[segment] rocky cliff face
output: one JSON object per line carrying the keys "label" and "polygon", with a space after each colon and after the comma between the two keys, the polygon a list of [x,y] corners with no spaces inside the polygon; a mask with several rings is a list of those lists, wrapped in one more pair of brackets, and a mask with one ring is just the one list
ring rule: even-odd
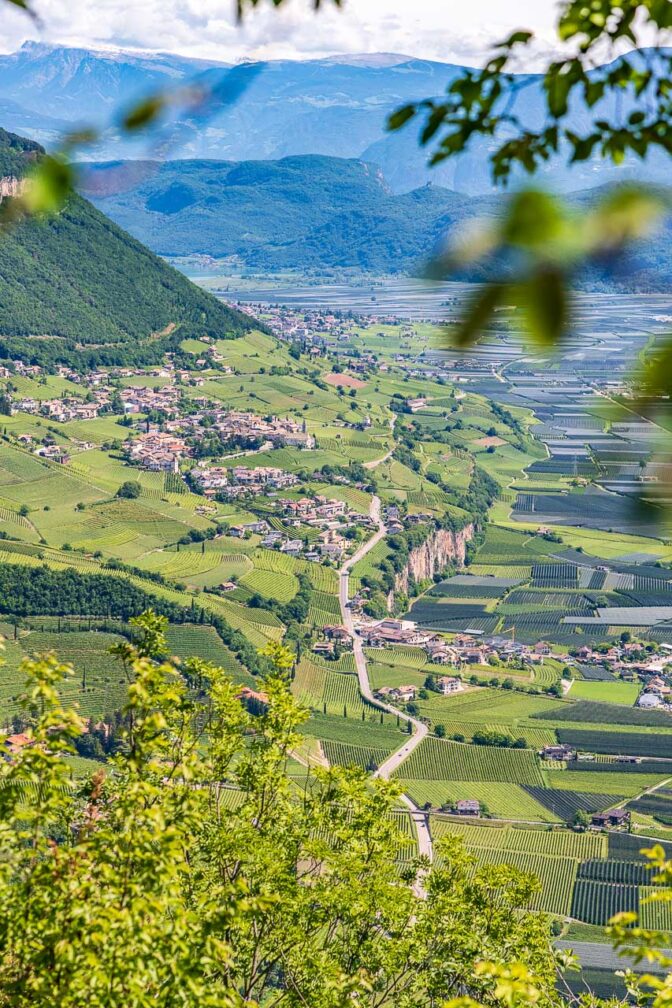
{"label": "rocky cliff face", "polygon": [[438,529],[421,545],[410,551],[408,562],[404,570],[397,574],[395,581],[395,591],[407,592],[410,579],[417,581],[431,578],[446,567],[451,562],[459,566],[464,564],[467,544],[472,538],[474,533],[474,526],[471,523],[458,532]]}

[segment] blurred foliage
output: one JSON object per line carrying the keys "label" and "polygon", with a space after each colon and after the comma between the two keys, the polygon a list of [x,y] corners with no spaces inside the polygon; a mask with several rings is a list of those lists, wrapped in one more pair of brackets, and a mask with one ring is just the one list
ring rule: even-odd
{"label": "blurred foliage", "polygon": [[[236,7],[238,18],[241,21],[247,10],[264,6],[266,6],[269,2],[272,7],[278,8],[284,4],[286,0],[236,0]],[[312,7],[317,11],[329,3],[333,3],[337,7],[342,7],[342,0],[316,0],[312,0]]]}
{"label": "blurred foliage", "polygon": [[[389,116],[388,129],[394,131],[420,120],[420,144],[433,147],[429,164],[437,164],[466,150],[477,137],[488,140],[492,179],[501,186],[511,182],[514,172],[533,175],[552,158],[566,156],[569,163],[584,162],[596,154],[618,165],[631,153],[643,160],[654,148],[672,154],[672,50],[663,47],[672,24],[672,4],[667,0],[565,0],[559,7],[556,25],[557,45],[568,54],[548,63],[543,73],[543,108],[539,128],[530,127],[518,97],[537,78],[514,72],[536,41],[533,32],[518,29],[494,47],[493,55],[480,70],[467,69],[449,84],[445,96],[408,104]],[[580,267],[613,259],[633,242],[647,235],[668,208],[668,199],[641,186],[629,185],[608,195],[588,214],[573,213],[560,199],[534,189],[514,195],[503,218],[496,224],[476,226],[457,238],[451,249],[431,264],[431,276],[445,280],[465,265],[498,256],[505,266],[501,280],[473,295],[454,334],[457,345],[466,346],[478,338],[503,303],[519,305],[523,329],[536,344],[547,346],[559,342],[571,321],[571,283]],[[622,99],[627,95],[634,110],[621,113]],[[665,353],[672,375],[672,347]]]}
{"label": "blurred foliage", "polygon": [[487,286],[477,288],[466,305],[461,322],[453,329],[454,342],[461,347],[468,346],[478,337],[501,307],[515,305],[518,309],[521,326],[538,346],[546,347],[558,343],[567,332],[571,321],[572,279],[576,272],[591,264],[603,265],[622,253],[631,243],[650,234],[670,205],[670,196],[638,186],[628,185],[613,190],[592,209],[575,210],[560,199],[540,190],[526,189],[514,194],[501,218],[471,222],[431,264],[430,274],[439,279],[476,262],[493,262],[501,265],[501,278]]}
{"label": "blurred foliage", "polygon": [[[654,146],[672,154],[672,133],[669,128],[672,111],[672,52],[654,42],[665,42],[665,32],[672,28],[672,4],[667,0],[566,0],[560,6],[556,27],[558,45],[569,49],[571,54],[549,63],[543,73],[544,123],[535,130],[525,123],[516,106],[518,94],[536,79],[513,71],[536,41],[533,32],[518,30],[494,47],[493,55],[481,70],[467,69],[451,83],[442,99],[429,99],[400,108],[389,118],[388,127],[395,131],[417,117],[424,121],[420,140],[423,145],[438,141],[430,161],[435,164],[464,150],[475,137],[482,136],[495,141],[490,160],[494,181],[506,182],[517,165],[532,174],[553,155],[567,148],[571,162],[585,161],[596,151],[617,164],[631,151],[642,159]],[[627,92],[637,99],[638,109],[622,119],[616,103],[606,101]],[[579,97],[591,112],[581,124],[571,114],[572,104]],[[654,46],[636,48],[653,39]]]}
{"label": "blurred foliage", "polygon": [[[150,611],[131,620],[137,642],[114,645],[130,675],[117,752],[83,781],[74,781],[68,760],[88,725],[61,697],[76,672],[51,654],[26,662],[23,744],[0,761],[0,1004],[5,1008],[278,1008],[378,1008],[441,1005],[458,993],[471,1005],[506,1008],[527,1004],[563,1008],[554,982],[568,961],[553,951],[547,917],[524,909],[540,888],[533,876],[506,865],[478,866],[457,837],[442,841],[436,866],[408,851],[410,836],[397,826],[398,785],[355,768],[306,769],[304,780],[288,777],[288,759],[301,743],[300,729],[309,712],[298,706],[285,683],[290,654],[280,645],[270,649],[270,672],[260,683],[264,695],[258,711],[249,710],[238,686],[218,667],[198,657],[178,666],[166,656],[165,619]],[[187,682],[200,683],[197,696]],[[207,730],[198,733],[207,711]]]}

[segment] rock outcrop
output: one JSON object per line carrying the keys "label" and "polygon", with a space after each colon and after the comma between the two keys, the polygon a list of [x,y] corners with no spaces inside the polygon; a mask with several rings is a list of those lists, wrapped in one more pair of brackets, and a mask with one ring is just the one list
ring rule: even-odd
{"label": "rock outcrop", "polygon": [[429,536],[423,544],[412,549],[404,570],[397,574],[395,580],[395,590],[407,593],[411,578],[417,582],[426,579],[432,579],[435,573],[440,572],[450,563],[460,566],[464,564],[467,544],[473,537],[474,529],[473,524],[469,524],[457,532],[442,529],[438,529]]}

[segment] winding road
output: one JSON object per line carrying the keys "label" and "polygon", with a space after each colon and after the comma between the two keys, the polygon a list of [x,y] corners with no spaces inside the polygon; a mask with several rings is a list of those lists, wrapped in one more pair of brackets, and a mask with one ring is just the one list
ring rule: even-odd
{"label": "winding road", "polygon": [[[361,695],[375,707],[399,717],[413,726],[413,733],[399,750],[395,750],[380,766],[374,775],[387,779],[410,755],[428,734],[428,726],[421,721],[374,697],[369,680],[367,662],[361,639],[355,628],[351,610],[348,606],[349,598],[349,573],[352,567],[383,539],[387,531],[381,516],[381,501],[374,495],[370,509],[370,517],[377,527],[373,535],[357,549],[355,553],[342,564],[339,573],[339,600],[343,624],[352,636],[355,661]],[[408,807],[416,829],[419,853],[432,861],[433,849],[427,813],[420,809],[405,793],[401,799]],[[418,892],[423,892],[420,879],[417,885]]]}

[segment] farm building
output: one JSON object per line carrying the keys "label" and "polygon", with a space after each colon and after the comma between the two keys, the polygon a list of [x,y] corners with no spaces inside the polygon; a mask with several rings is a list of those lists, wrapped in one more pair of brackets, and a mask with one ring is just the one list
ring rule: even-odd
{"label": "farm building", "polygon": [[25,748],[33,745],[35,740],[30,736],[22,732],[21,733],[13,734],[5,737],[4,741],[5,753],[5,759],[9,759],[10,755],[15,755]]}
{"label": "farm building", "polygon": [[462,689],[462,684],[459,679],[449,676],[442,676],[436,679],[436,685],[438,692],[446,695],[458,692]]}
{"label": "farm building", "polygon": [[551,745],[545,747],[540,750],[539,754],[543,759],[555,761],[567,761],[576,759],[576,751],[570,745]]}
{"label": "farm building", "polygon": [[459,800],[455,803],[454,810],[457,815],[478,817],[480,815],[481,807],[479,801],[472,799],[466,799],[462,800]]}
{"label": "farm building", "polygon": [[658,707],[662,705],[662,697],[657,693],[649,692],[651,693],[641,693],[637,701],[637,706],[641,708],[650,709]]}
{"label": "farm building", "polygon": [[625,830],[629,829],[631,817],[630,813],[627,809],[621,808],[617,808],[595,814],[591,818],[591,826],[606,829],[618,829]]}
{"label": "farm building", "polygon": [[404,685],[396,687],[381,687],[376,691],[379,696],[385,699],[389,699],[395,701],[407,702],[415,699],[417,692],[417,687],[413,685]]}
{"label": "farm building", "polygon": [[350,641],[350,634],[346,627],[342,625],[328,625],[323,628],[324,634],[328,639],[346,643]]}

